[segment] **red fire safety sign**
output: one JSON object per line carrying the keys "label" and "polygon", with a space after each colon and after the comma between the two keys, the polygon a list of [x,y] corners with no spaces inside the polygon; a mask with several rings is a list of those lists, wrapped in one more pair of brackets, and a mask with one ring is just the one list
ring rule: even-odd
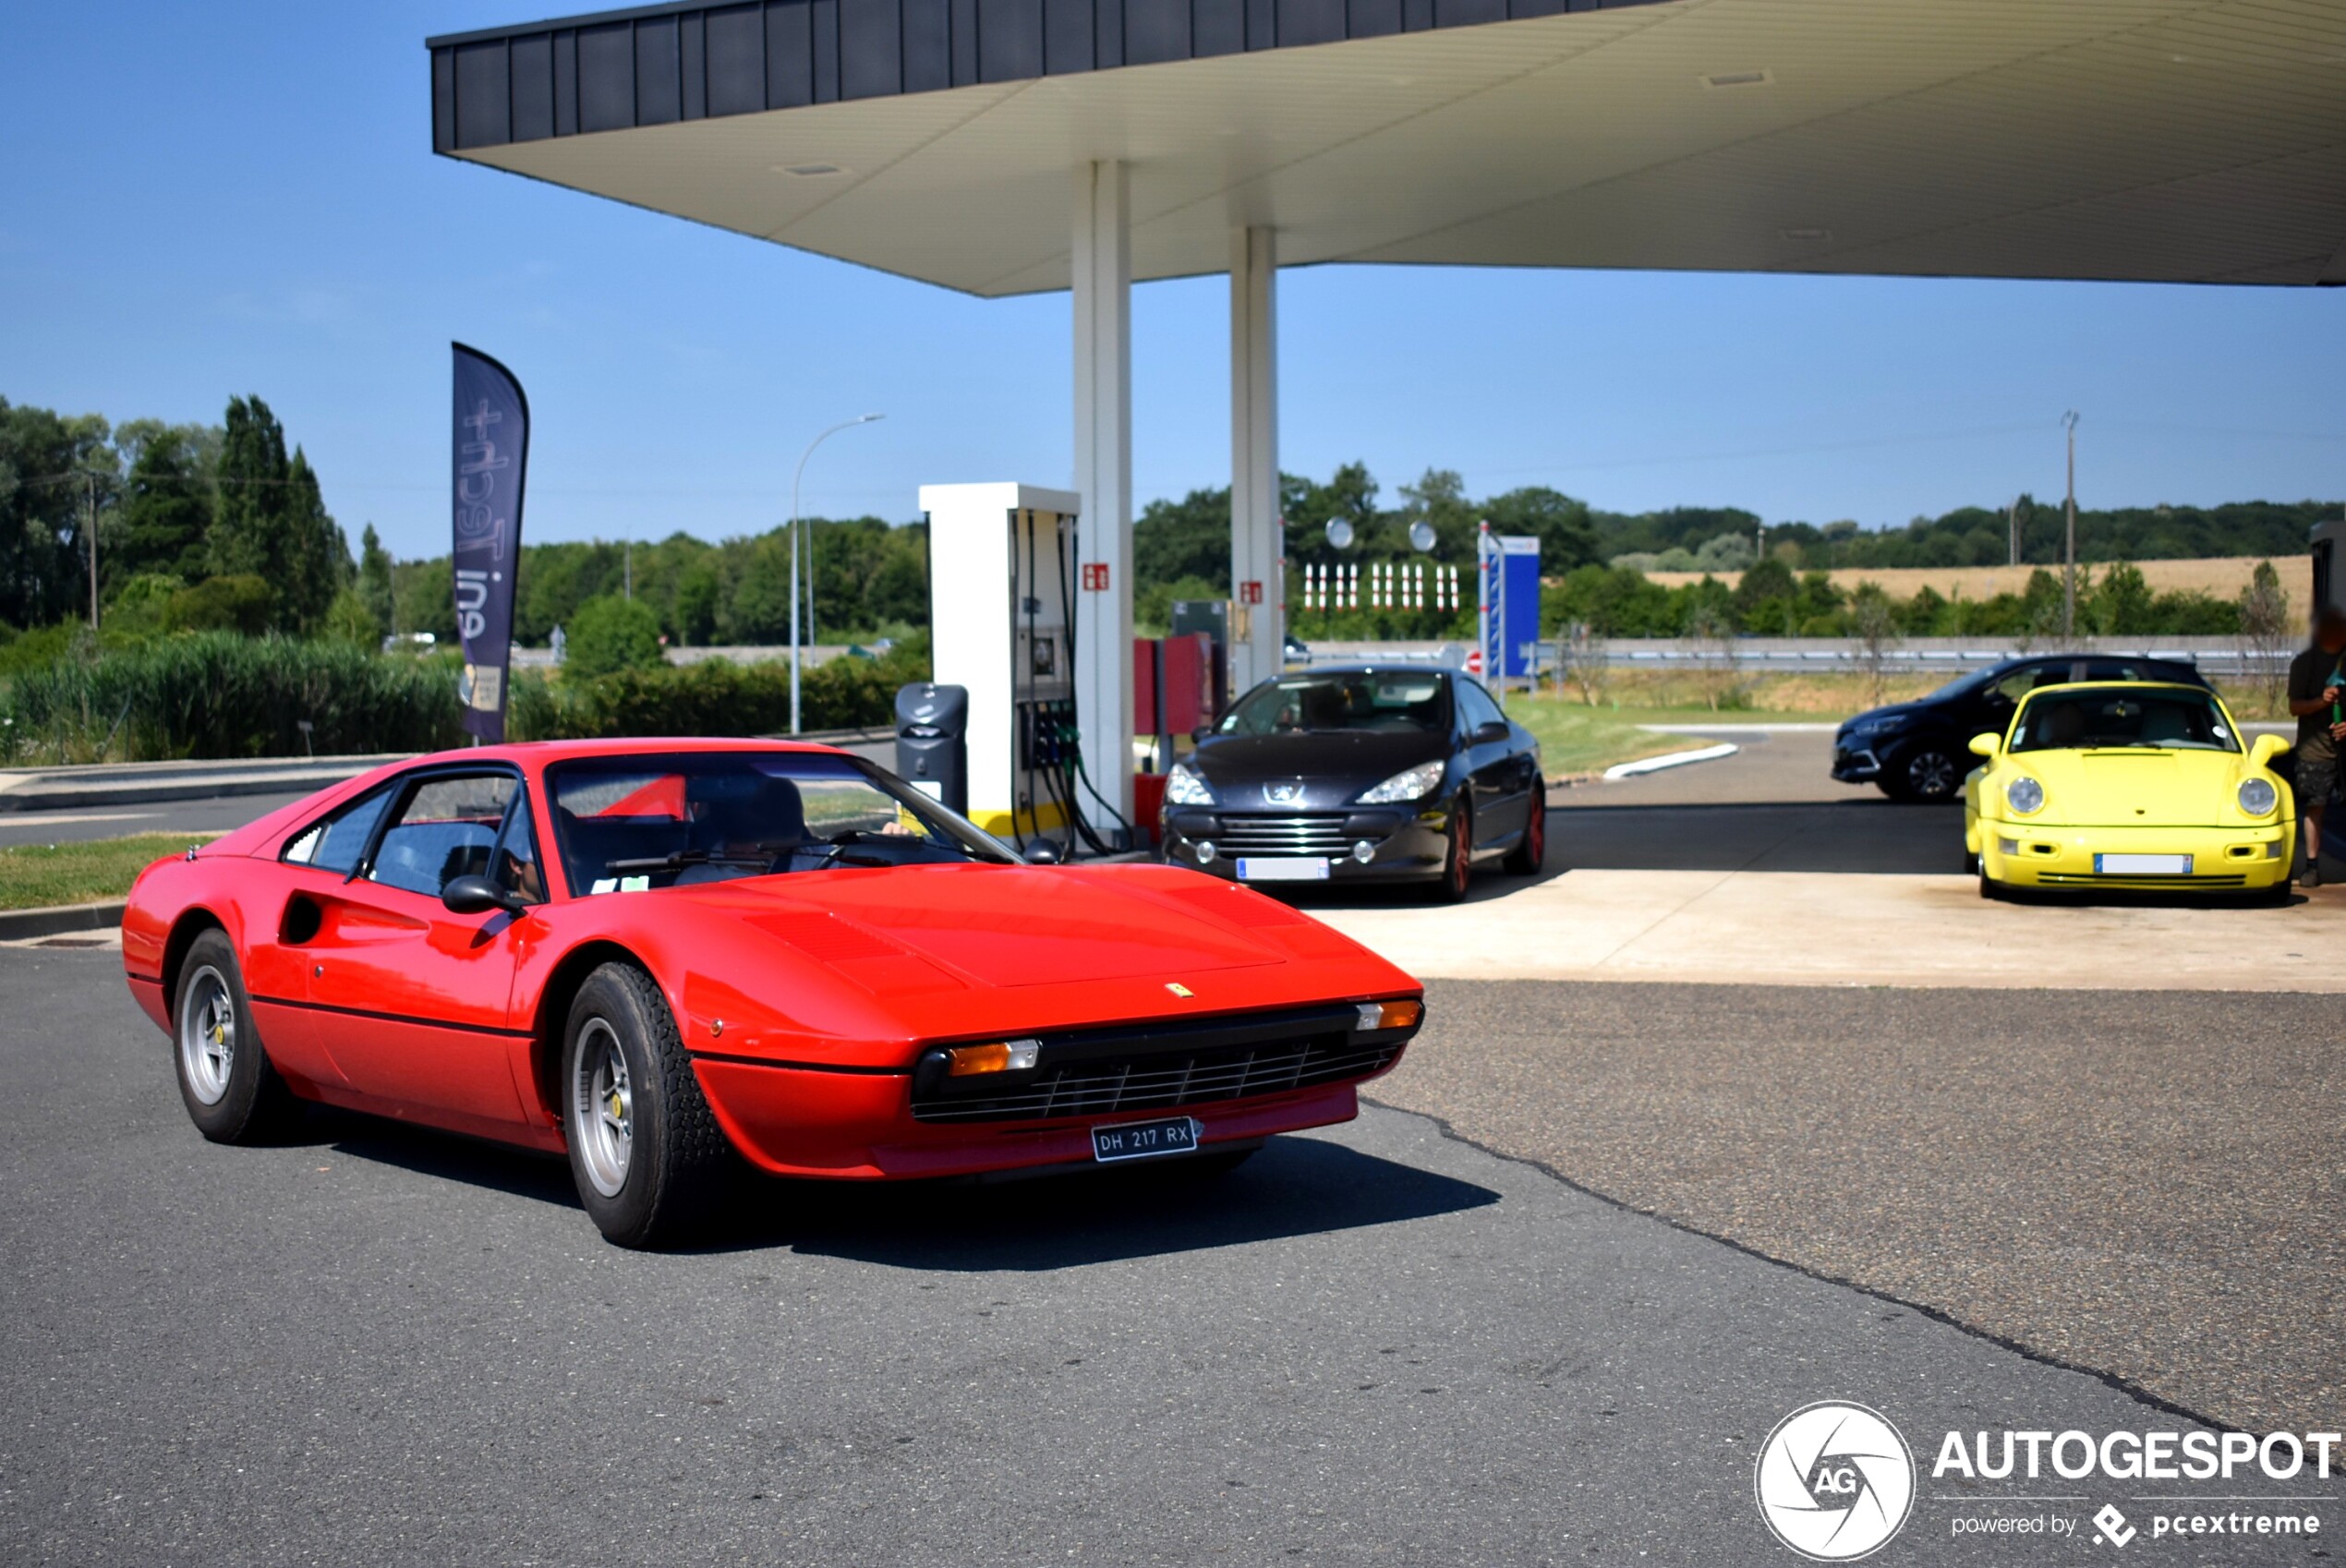
{"label": "red fire safety sign", "polygon": [[1106,562],[1084,562],[1082,568],[1082,585],[1084,591],[1104,592],[1109,588],[1109,565]]}

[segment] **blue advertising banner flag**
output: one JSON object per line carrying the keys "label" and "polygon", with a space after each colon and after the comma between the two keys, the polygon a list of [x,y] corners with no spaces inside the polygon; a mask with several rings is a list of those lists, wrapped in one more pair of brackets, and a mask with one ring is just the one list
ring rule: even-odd
{"label": "blue advertising banner flag", "polygon": [[1540,627],[1539,539],[1535,537],[1493,535],[1485,527],[1479,536],[1481,665],[1486,680],[1496,681],[1535,675]]}
{"label": "blue advertising banner flag", "polygon": [[499,361],[460,344],[454,344],[452,474],[453,589],[456,622],[465,662],[460,685],[465,729],[478,740],[497,743],[504,739],[513,613],[528,440],[528,404],[518,381]]}

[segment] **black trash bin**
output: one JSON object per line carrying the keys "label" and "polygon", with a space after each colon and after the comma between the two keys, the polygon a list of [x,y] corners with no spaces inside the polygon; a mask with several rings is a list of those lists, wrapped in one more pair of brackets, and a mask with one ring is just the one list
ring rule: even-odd
{"label": "black trash bin", "polygon": [[900,688],[895,706],[897,737],[896,773],[956,814],[968,814],[967,753],[968,692],[963,686],[917,681]]}

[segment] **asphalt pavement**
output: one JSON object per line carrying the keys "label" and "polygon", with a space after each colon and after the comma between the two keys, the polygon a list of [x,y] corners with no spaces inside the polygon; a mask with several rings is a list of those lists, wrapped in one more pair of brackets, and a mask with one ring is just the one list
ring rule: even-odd
{"label": "asphalt pavement", "polygon": [[[1752,1497],[1754,1449],[1782,1417],[1818,1398],[1857,1399],[1887,1414],[1924,1453],[1913,1519],[1881,1562],[2012,1562],[2012,1540],[1953,1534],[1955,1517],[2086,1518],[2105,1500],[2142,1513],[2141,1482],[2064,1485],[2076,1502],[1982,1501],[2045,1488],[1929,1478],[1939,1433],[1984,1426],[2096,1431],[2187,1426],[2096,1377],[2056,1368],[1921,1313],[1637,1213],[1388,1109],[1326,1134],[1280,1140],[1225,1183],[1192,1188],[1168,1170],[978,1188],[843,1189],[755,1183],[702,1251],[643,1256],[605,1247],[579,1211],[558,1163],[388,1124],[323,1112],[283,1146],[231,1150],[201,1142],[176,1101],[163,1040],[124,995],[111,954],[0,951],[0,1048],[15,1116],[0,1152],[0,1309],[14,1332],[0,1370],[0,1559],[30,1563],[1302,1562],[1791,1562],[1765,1533]],[[2303,1561],[2318,1542],[2208,1541],[2192,1562]],[[2307,1497],[2330,1533],[2346,1526],[2339,1486],[2255,1480],[2229,1491]],[[2091,1550],[2078,1537],[2026,1556]]]}

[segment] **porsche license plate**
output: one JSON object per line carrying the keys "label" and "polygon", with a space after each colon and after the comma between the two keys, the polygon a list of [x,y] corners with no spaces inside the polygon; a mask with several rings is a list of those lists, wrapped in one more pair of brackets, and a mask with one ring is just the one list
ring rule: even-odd
{"label": "porsche license plate", "polygon": [[1238,878],[1244,882],[1299,881],[1328,880],[1329,876],[1329,862],[1325,857],[1300,858],[1288,857],[1275,858],[1240,857],[1237,862]]}
{"label": "porsche license plate", "polygon": [[1203,1127],[1195,1118],[1183,1117],[1095,1127],[1092,1130],[1095,1162],[1110,1163],[1195,1152]]}
{"label": "porsche license plate", "polygon": [[2193,857],[2185,854],[2097,853],[2094,858],[2097,874],[2143,875],[2190,875],[2193,870]]}

